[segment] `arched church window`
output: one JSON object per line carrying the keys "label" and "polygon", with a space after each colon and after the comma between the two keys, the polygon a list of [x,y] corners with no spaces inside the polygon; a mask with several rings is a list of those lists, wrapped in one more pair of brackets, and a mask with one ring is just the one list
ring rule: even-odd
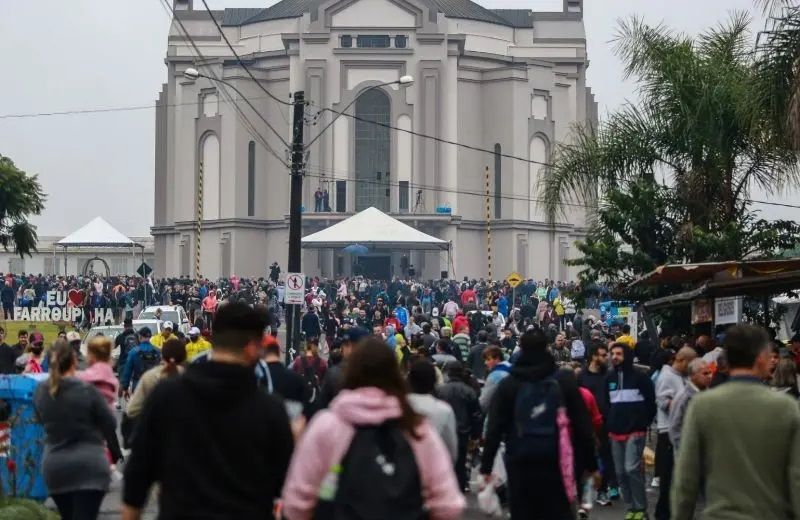
{"label": "arched church window", "polygon": [[391,144],[389,127],[380,125],[389,125],[391,112],[390,100],[387,94],[377,88],[362,93],[356,102],[355,111],[357,118],[355,122],[355,210],[360,211],[372,206],[382,211],[389,211],[391,177],[390,170],[390,158]]}

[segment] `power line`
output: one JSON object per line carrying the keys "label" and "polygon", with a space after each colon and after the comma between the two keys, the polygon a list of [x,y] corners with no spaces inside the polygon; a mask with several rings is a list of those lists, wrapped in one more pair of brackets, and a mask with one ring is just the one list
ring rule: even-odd
{"label": "power line", "polygon": [[[466,144],[417,132],[409,129],[400,128],[389,124],[371,120],[354,115],[328,108],[321,108],[317,113],[315,117],[324,111],[328,111],[354,119],[363,122],[410,134],[419,137],[476,151],[520,161],[531,164],[535,164],[543,166],[552,167],[552,163],[533,160],[509,154],[500,153],[476,146]],[[744,202],[766,205],[800,209],[800,205],[773,202],[747,198]],[[670,186],[664,186],[673,191],[677,191],[677,188]],[[621,182],[627,182],[626,180],[618,179]]]}
{"label": "power line", "polygon": [[[335,181],[339,180],[351,182],[358,184],[377,185],[383,187],[390,187],[388,186],[400,187],[400,181],[382,181],[366,179],[358,179],[354,178],[340,179],[333,178],[329,174],[334,172],[320,168],[312,170],[318,172],[315,174],[310,174],[307,166],[305,176]],[[486,191],[472,191],[455,189],[430,185],[420,184],[409,182],[409,188],[414,188],[437,192],[457,194],[473,196],[486,197]],[[528,202],[543,202],[543,199],[528,197],[518,196],[492,192],[491,195],[494,199],[498,198],[508,200]],[[564,205],[589,209],[595,209],[595,206],[591,205],[576,203],[569,203],[565,202]]]}
{"label": "power line", "polygon": [[[41,112],[0,114],[0,119],[21,119],[42,117],[104,113],[122,112],[144,110],[154,109],[164,107],[170,108],[184,106],[195,106],[199,103],[195,102],[156,104],[122,106],[80,109],[71,109],[59,111]],[[265,96],[254,96],[249,98],[252,100],[262,100],[269,98]],[[227,104],[229,100],[221,100],[221,102]]]}
{"label": "power line", "polygon": [[250,77],[259,87],[263,91],[271,98],[279,103],[288,106],[294,106],[294,102],[289,102],[282,100],[267,90],[254,76],[235,50],[225,34],[222,28],[217,21],[212,12],[206,0],[201,0],[205,8],[218,31],[235,57],[238,63],[247,73]]}
{"label": "power line", "polygon": [[[237,117],[249,131],[253,137],[257,139],[264,148],[280,162],[284,167],[289,168],[283,158],[270,146],[266,140],[247,117],[225,87],[225,83],[219,83],[219,89],[223,94],[233,105],[236,111]],[[171,21],[177,22],[180,30],[193,48],[198,58],[204,61],[206,59],[182,22],[175,14],[173,8],[169,5],[168,0],[160,0],[161,5],[166,9],[167,15]],[[212,78],[219,80],[212,68],[208,70]]]}

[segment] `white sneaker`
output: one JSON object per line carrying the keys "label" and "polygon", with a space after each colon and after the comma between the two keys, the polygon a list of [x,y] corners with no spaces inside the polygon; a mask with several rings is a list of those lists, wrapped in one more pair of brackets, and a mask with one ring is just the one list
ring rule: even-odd
{"label": "white sneaker", "polygon": [[651,487],[654,488],[659,488],[660,486],[660,478],[658,477],[654,477],[651,483]]}

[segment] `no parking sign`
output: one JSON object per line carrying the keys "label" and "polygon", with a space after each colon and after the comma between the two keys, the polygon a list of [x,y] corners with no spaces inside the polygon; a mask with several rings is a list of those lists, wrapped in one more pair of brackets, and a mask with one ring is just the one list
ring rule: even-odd
{"label": "no parking sign", "polygon": [[290,305],[304,304],[305,288],[305,276],[301,273],[288,273],[286,278],[285,297],[285,304]]}

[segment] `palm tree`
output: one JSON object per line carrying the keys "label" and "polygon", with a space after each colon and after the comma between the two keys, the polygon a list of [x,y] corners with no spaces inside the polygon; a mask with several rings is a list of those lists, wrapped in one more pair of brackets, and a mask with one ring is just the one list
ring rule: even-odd
{"label": "palm tree", "polygon": [[758,0],[769,17],[766,29],[759,34],[757,64],[763,83],[761,100],[767,116],[774,124],[776,129],[775,135],[777,143],[788,146],[800,152],[800,8],[796,0]]}
{"label": "palm tree", "polygon": [[44,208],[46,197],[35,175],[30,176],[18,168],[10,158],[0,155],[0,246],[7,250],[11,249],[20,256],[29,255],[36,250],[37,235],[35,227],[28,222],[28,218],[33,215],[39,215]]}
{"label": "palm tree", "polygon": [[763,79],[757,72],[747,14],[734,13],[728,21],[694,38],[674,32],[662,25],[652,26],[635,17],[620,22],[615,49],[625,65],[625,76],[635,80],[641,100],[612,114],[597,128],[576,128],[574,140],[557,148],[552,165],[540,181],[539,192],[549,219],[556,219],[564,210],[563,201],[575,197],[592,201],[601,193],[616,189],[625,191],[630,183],[658,183],[668,185],[679,203],[679,214],[687,229],[713,232],[739,220],[747,210],[749,190],[755,186],[772,193],[800,179],[795,153],[775,145],[773,128],[763,116]]}

